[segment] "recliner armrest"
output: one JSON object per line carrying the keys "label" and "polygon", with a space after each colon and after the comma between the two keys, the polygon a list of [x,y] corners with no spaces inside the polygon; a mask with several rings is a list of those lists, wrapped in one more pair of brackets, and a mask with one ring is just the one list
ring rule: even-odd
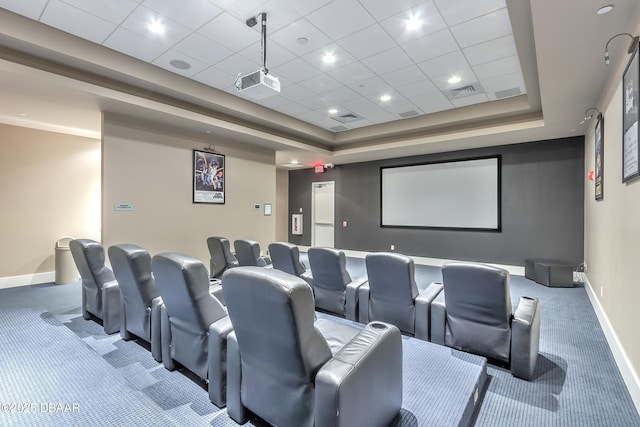
{"label": "recliner armrest", "polygon": [[314,283],[312,273],[311,271],[306,271],[300,275],[300,279],[301,278],[304,280],[311,286],[312,290],[314,289]]}
{"label": "recliner armrest", "polygon": [[421,339],[426,341],[430,341],[431,305],[434,299],[440,294],[443,289],[443,284],[440,282],[432,282],[429,286],[420,293],[415,299],[415,317],[414,334],[415,338]]}
{"label": "recliner armrest", "polygon": [[359,426],[388,426],[400,411],[402,400],[402,345],[400,332],[396,326],[380,322],[371,322],[361,331],[318,371],[315,380],[315,426],[336,426],[340,425]]}
{"label": "recliner armrest", "polygon": [[360,286],[358,290],[358,311],[359,313],[358,318],[360,323],[369,323],[369,298],[370,290],[368,282]]}
{"label": "recliner armrest", "polygon": [[241,364],[241,359],[237,339],[234,332],[230,332],[227,337],[227,412],[230,417],[239,424],[245,424],[248,420],[248,415],[247,411],[242,403],[241,396],[241,381],[242,377]]}
{"label": "recliner armrest", "polygon": [[446,328],[446,314],[445,293],[444,288],[431,303],[431,311],[430,334],[431,342],[442,345],[445,345]]}
{"label": "recliner armrest", "polygon": [[357,321],[358,319],[358,289],[368,281],[368,277],[366,276],[356,278],[346,285],[345,298],[345,316],[348,320]]}
{"label": "recliner armrest", "polygon": [[208,389],[209,397],[212,403],[219,407],[224,407],[226,404],[226,377],[227,369],[226,365],[227,353],[227,337],[233,330],[230,318],[226,316],[209,325],[208,350]]}
{"label": "recliner armrest", "polygon": [[511,371],[514,376],[528,380],[532,379],[535,369],[537,361],[539,346],[540,322],[539,303],[538,299],[530,297],[521,297],[517,307],[513,316],[512,325],[511,356]]}
{"label": "recliner armrest", "polygon": [[211,283],[209,287],[209,293],[212,295],[221,302],[221,304],[226,306],[223,294],[221,281],[216,283]]}
{"label": "recliner armrest", "polygon": [[121,321],[120,315],[121,295],[118,282],[114,280],[104,284],[102,288],[102,300],[103,304],[102,311],[102,317],[104,330],[108,334],[112,334],[120,331]]}
{"label": "recliner armrest", "polygon": [[152,300],[151,309],[151,331],[150,335],[151,339],[151,351],[152,355],[157,362],[162,362],[161,337],[161,306],[163,306],[163,301],[161,297],[157,297]]}
{"label": "recliner armrest", "polygon": [[260,256],[257,260],[257,266],[262,267],[266,267],[272,264],[272,260],[267,256]]}

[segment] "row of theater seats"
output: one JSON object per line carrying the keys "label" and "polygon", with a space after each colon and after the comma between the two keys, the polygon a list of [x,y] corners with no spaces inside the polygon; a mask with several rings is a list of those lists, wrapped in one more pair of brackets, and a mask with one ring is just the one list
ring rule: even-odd
{"label": "row of theater seats", "polygon": [[[428,341],[487,357],[494,361],[509,365],[514,376],[529,380],[533,375],[537,361],[540,323],[539,301],[535,298],[521,297],[514,312],[511,304],[509,272],[501,268],[475,263],[447,263],[442,268],[443,282],[418,283],[415,278],[414,260],[410,257],[395,253],[370,253],[365,258],[367,276],[352,280],[347,270],[345,252],[330,248],[311,248],[307,251],[311,272],[300,262],[298,248],[290,243],[276,242],[268,245],[272,263],[269,267],[303,278],[313,289],[316,308],[362,323],[381,321],[395,325],[404,333]],[[207,242],[223,242],[219,244],[209,244],[209,248],[228,248],[224,238],[210,237]],[[211,251],[212,266],[221,256]],[[256,254],[260,252],[258,244],[254,242]],[[234,257],[229,250],[226,258]]]}
{"label": "row of theater seats", "polygon": [[313,291],[304,279],[272,268],[248,267],[233,268],[225,274],[222,286],[210,284],[210,274],[199,260],[177,253],[163,253],[151,257],[147,251],[134,245],[113,245],[108,250],[113,272],[106,266],[104,249],[99,242],[82,239],[70,242],[71,251],[82,277],[83,313],[86,319],[92,314],[102,319],[107,333],[119,329],[124,339],[133,334],[151,343],[152,355],[171,371],[177,362],[207,381],[210,400],[219,407],[227,405],[229,416],[241,424],[248,420],[250,411],[273,425],[308,426],[388,426],[399,413],[402,401],[402,347],[399,330],[395,326],[381,322],[372,322],[362,328],[315,317]]}

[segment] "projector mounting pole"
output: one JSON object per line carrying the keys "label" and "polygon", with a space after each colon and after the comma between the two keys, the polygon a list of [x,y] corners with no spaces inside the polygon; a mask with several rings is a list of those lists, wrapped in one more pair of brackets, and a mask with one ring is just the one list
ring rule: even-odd
{"label": "projector mounting pole", "polygon": [[267,53],[267,15],[264,11],[261,14],[261,47],[264,73],[268,75],[268,71],[266,63]]}

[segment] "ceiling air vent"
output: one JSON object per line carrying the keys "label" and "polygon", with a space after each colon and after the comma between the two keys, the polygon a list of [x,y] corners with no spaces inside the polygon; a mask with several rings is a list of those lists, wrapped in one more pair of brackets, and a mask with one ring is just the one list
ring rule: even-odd
{"label": "ceiling air vent", "polygon": [[507,98],[516,96],[521,94],[520,87],[515,87],[517,88],[513,88],[494,92],[497,99]]}
{"label": "ceiling air vent", "polygon": [[339,116],[333,117],[332,118],[342,123],[348,123],[363,119],[361,117],[354,113],[346,113]]}
{"label": "ceiling air vent", "polygon": [[484,89],[479,82],[474,82],[474,83],[461,87],[448,90],[443,92],[449,100],[453,100],[462,98],[473,95],[484,93]]}
{"label": "ceiling air vent", "polygon": [[400,117],[405,118],[413,117],[419,115],[419,113],[418,112],[414,110],[410,110],[410,111],[403,112],[398,114]]}
{"label": "ceiling air vent", "polygon": [[348,130],[350,128],[340,125],[332,127],[331,126],[330,130],[337,132]]}

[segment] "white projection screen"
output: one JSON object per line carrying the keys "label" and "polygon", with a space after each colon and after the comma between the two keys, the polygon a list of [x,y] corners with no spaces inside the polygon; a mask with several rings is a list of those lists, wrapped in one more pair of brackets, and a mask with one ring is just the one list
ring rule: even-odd
{"label": "white projection screen", "polygon": [[501,195],[500,171],[501,167],[501,156],[489,157],[395,167],[381,167],[381,226],[478,230],[500,231],[501,225],[500,205]]}

